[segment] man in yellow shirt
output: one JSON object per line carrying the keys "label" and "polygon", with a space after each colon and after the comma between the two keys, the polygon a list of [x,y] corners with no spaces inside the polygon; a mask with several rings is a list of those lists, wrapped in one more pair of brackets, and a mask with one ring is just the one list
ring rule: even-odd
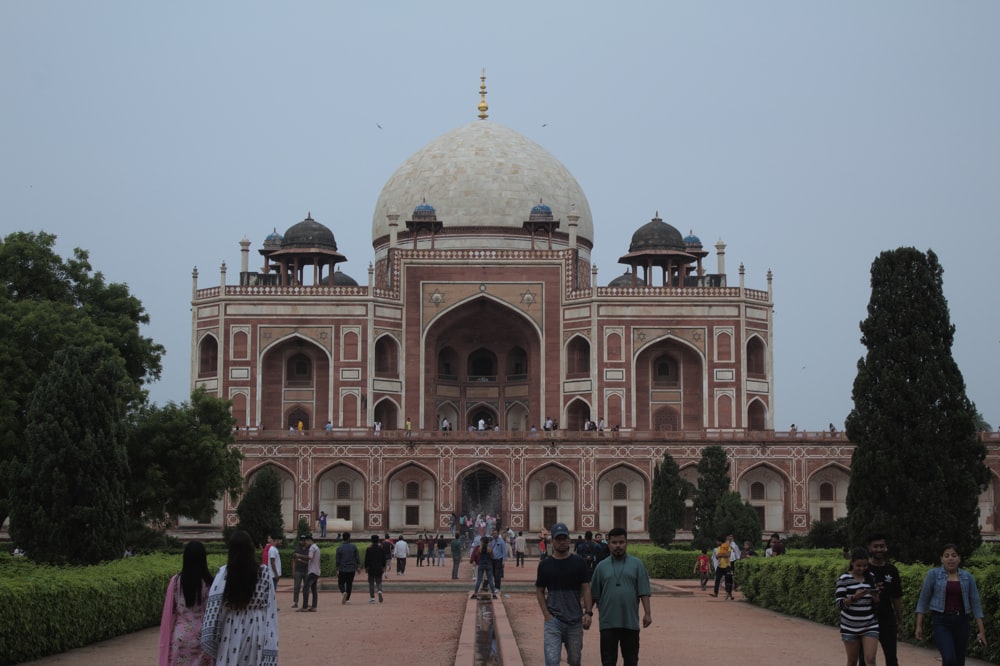
{"label": "man in yellow shirt", "polygon": [[725,580],[726,599],[733,599],[732,591],[733,589],[733,579],[730,558],[732,554],[731,548],[725,536],[718,537],[718,545],[713,552],[713,559],[715,563],[715,577],[714,592],[710,594],[717,598],[721,580]]}

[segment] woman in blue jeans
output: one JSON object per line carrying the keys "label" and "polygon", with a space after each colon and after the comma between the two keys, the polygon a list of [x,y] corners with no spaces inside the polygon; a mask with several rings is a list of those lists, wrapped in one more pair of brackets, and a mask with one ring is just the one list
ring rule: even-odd
{"label": "woman in blue jeans", "polygon": [[979,644],[985,646],[986,641],[980,597],[974,577],[967,571],[959,568],[961,558],[954,544],[945,544],[941,557],[941,566],[930,570],[924,580],[916,607],[916,639],[921,640],[923,635],[922,626],[924,615],[930,610],[934,641],[940,652],[943,666],[964,666],[970,630],[969,615],[973,617],[977,626]]}

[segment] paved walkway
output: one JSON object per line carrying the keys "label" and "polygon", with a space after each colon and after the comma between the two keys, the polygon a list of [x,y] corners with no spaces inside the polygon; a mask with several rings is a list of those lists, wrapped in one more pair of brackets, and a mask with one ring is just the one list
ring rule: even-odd
{"label": "paved walkway", "polygon": [[[385,603],[369,604],[366,579],[359,577],[350,605],[342,605],[334,580],[324,580],[316,613],[295,613],[291,608],[291,582],[284,578],[279,585],[280,660],[283,664],[360,663],[371,661],[416,664],[459,664],[473,666],[476,621],[482,614],[478,602],[470,600],[472,567],[463,562],[460,581],[452,581],[450,559],[444,567],[417,567],[411,557],[405,576],[390,575],[385,581]],[[694,581],[654,581],[656,588],[652,601],[653,626],[641,633],[640,663],[716,666],[724,654],[724,662],[751,666],[777,663],[840,666],[846,661],[838,630],[754,607],[740,599],[728,601],[703,594]],[[532,587],[537,560],[530,560],[525,568],[509,567],[500,605],[493,610],[504,666],[542,665],[542,623]],[[155,663],[158,629],[150,629],[32,662],[37,665],[124,666]],[[900,662],[908,666],[940,666],[937,650],[905,644],[900,646]],[[585,635],[583,666],[599,665],[599,635],[596,627]],[[968,666],[986,666],[986,662],[968,659]]]}

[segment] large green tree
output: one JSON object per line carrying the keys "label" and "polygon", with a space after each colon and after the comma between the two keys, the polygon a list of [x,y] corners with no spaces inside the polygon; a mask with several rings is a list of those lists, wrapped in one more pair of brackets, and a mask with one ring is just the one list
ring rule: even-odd
{"label": "large green tree", "polygon": [[966,395],[964,379],[951,354],[954,332],[942,286],[942,269],[934,252],[921,252],[913,248],[901,248],[879,254],[871,266],[871,292],[867,318],[861,323],[862,341],[868,352],[860,359],[853,389],[854,407],[846,421],[846,434],[855,447],[847,497],[848,532],[853,544],[861,544],[870,531],[883,531],[891,535],[894,554],[901,562],[936,562],[942,543],[956,543],[961,551],[969,554],[980,542],[978,498],[989,480],[985,446],[977,435],[977,411]]}
{"label": "large green tree", "polygon": [[10,530],[12,539],[34,560],[56,564],[90,564],[120,557],[124,550],[127,525],[125,485],[129,467],[124,444],[125,405],[133,389],[120,356],[107,344],[84,347],[70,347],[55,354],[52,367],[37,382],[26,407],[27,425],[24,432],[25,456],[11,464]]}
{"label": "large green tree", "polygon": [[209,394],[201,387],[192,392],[190,403],[145,407],[136,414],[128,435],[127,444],[131,473],[129,480],[129,512],[134,520],[163,525],[177,515],[208,521],[215,513],[214,502],[228,492],[234,496],[243,489],[240,468],[241,453],[232,446],[235,421],[231,413],[231,403]]}
{"label": "large green tree", "polygon": [[756,548],[761,543],[762,529],[759,517],[756,510],[735,491],[727,491],[720,496],[713,517],[713,526],[720,536],[732,534],[738,547],[742,548],[744,541],[750,541]]}
{"label": "large green tree", "polygon": [[665,452],[663,461],[654,468],[649,515],[649,535],[654,544],[665,547],[673,541],[678,528],[683,527],[685,511],[685,501],[690,489],[690,484],[680,476],[679,467],[670,454]]}
{"label": "large green tree", "polygon": [[731,489],[727,458],[723,448],[717,445],[711,445],[702,450],[702,456],[697,467],[699,475],[694,501],[693,545],[696,549],[710,548],[715,545],[719,535],[713,521],[720,498]]}
{"label": "large green tree", "polygon": [[247,531],[257,545],[264,545],[268,536],[283,534],[284,528],[281,510],[281,496],[280,479],[277,472],[272,467],[266,467],[254,475],[251,482],[237,508],[238,529]]}
{"label": "large green tree", "polygon": [[126,285],[106,282],[102,274],[93,272],[86,251],[76,248],[71,259],[63,259],[54,250],[56,236],[46,233],[16,232],[6,236],[0,244],[0,524],[6,518],[10,485],[8,475],[18,458],[26,455],[27,403],[37,382],[52,366],[56,353],[72,345],[83,347],[109,345],[122,360],[129,390],[125,400],[133,406],[143,403],[145,383],[159,378],[163,348],[140,334],[140,326],[150,321],[141,302],[131,295]]}

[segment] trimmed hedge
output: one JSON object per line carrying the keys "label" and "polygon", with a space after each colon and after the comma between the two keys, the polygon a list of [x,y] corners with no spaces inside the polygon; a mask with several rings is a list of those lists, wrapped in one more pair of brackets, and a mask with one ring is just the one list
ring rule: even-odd
{"label": "trimmed hedge", "polygon": [[[800,617],[836,627],[839,626],[839,614],[834,603],[834,591],[837,577],[847,569],[847,564],[839,552],[833,555],[831,551],[796,551],[787,555],[773,558],[753,558],[736,562],[736,576],[740,583],[740,590],[751,603],[789,615]],[[970,641],[969,656],[1000,664],[1000,567],[993,558],[972,557],[969,561],[968,570],[975,576],[981,597],[988,647],[984,649]],[[905,635],[911,643],[915,628],[915,608],[921,586],[929,567],[925,565],[907,565],[895,563],[899,570],[903,591],[902,605]],[[929,618],[925,620],[925,640],[922,645],[933,647]]]}
{"label": "trimmed hedge", "polygon": [[[159,625],[166,590],[170,577],[180,571],[182,556],[178,554],[159,554],[143,555],[87,567],[56,567],[36,564],[24,558],[0,553],[0,666],[6,666],[36,659]],[[335,575],[335,548],[321,548],[321,573],[326,577]],[[226,553],[210,552],[208,559],[210,571],[215,572],[226,562]],[[285,548],[281,551],[283,576],[292,577],[291,549]]]}

